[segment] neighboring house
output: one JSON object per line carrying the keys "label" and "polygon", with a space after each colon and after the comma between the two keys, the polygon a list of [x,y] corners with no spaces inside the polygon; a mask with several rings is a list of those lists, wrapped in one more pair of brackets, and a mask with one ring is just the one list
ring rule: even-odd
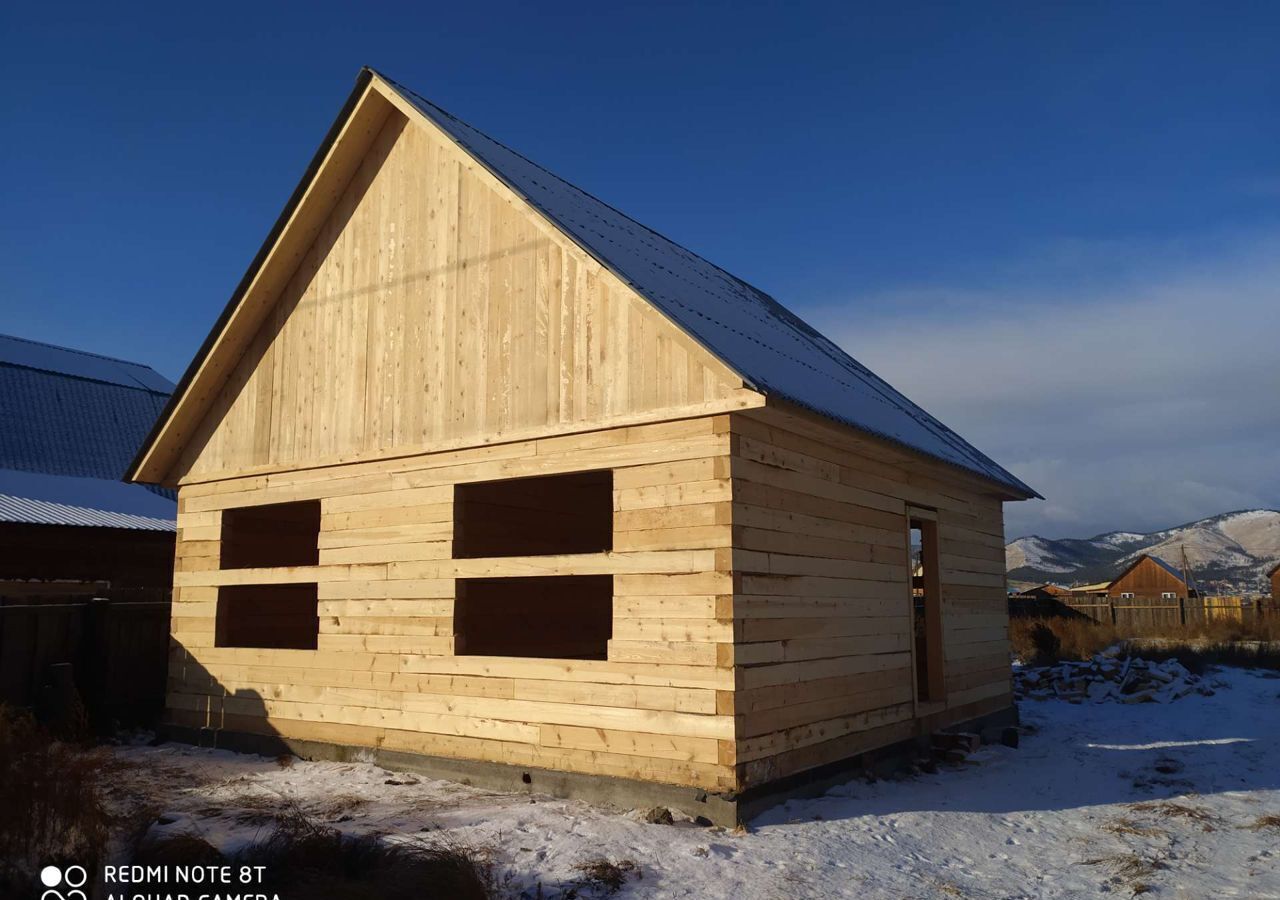
{"label": "neighboring house", "polygon": [[1071,596],[1106,596],[1111,586],[1111,581],[1100,582],[1073,586],[1068,590]]}
{"label": "neighboring house", "polygon": [[[643,797],[726,821],[743,817],[780,782],[952,725],[1011,720],[1002,503],[1036,493],[766,295],[537,166],[402,87],[366,69],[308,171],[130,470],[134,480],[179,487],[170,731],[210,743],[324,755],[360,753],[479,783],[593,797]],[[912,600],[911,547],[923,556],[920,603]]]}
{"label": "neighboring house", "polygon": [[1124,599],[1186,599],[1197,594],[1193,589],[1189,589],[1182,573],[1162,559],[1153,555],[1143,554],[1136,559],[1111,582],[1107,590],[1108,597]]}
{"label": "neighboring house", "polygon": [[1078,597],[1105,597],[1113,599],[1186,599],[1197,595],[1195,588],[1189,589],[1180,572],[1161,558],[1148,554],[1142,554],[1136,558],[1112,580],[1083,585],[1074,586],[1068,589],[1070,595]]}
{"label": "neighboring house", "polygon": [[172,392],[173,385],[147,366],[0,334],[0,534],[0,601],[51,595],[66,596],[125,591],[167,597],[172,580],[176,503],[172,491],[122,482],[128,466]]}
{"label": "neighboring house", "polygon": [[1010,599],[1021,601],[1051,601],[1070,596],[1071,590],[1052,583],[1046,583],[1022,590],[1012,595]]}

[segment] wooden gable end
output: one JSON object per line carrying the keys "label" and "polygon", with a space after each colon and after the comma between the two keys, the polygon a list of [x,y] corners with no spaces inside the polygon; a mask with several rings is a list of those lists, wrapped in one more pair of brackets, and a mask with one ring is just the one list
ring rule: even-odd
{"label": "wooden gable end", "polygon": [[421,115],[386,95],[392,106],[298,264],[210,399],[199,425],[185,439],[166,481],[199,481],[247,472],[285,469],[725,410],[764,402],[734,373],[513,193]]}
{"label": "wooden gable end", "polygon": [[1158,597],[1165,592],[1173,592],[1184,598],[1187,594],[1187,587],[1181,579],[1175,576],[1149,557],[1144,556],[1119,577],[1109,588],[1108,594],[1113,597],[1119,597],[1126,593],[1131,593],[1138,597]]}

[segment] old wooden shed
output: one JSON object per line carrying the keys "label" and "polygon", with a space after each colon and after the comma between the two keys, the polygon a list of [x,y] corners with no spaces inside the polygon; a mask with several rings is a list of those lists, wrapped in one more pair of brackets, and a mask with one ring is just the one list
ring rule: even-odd
{"label": "old wooden shed", "polygon": [[[643,795],[727,821],[742,816],[755,799],[855,757],[944,727],[1011,712],[1002,503],[1035,493],[762,292],[619,213],[392,81],[366,69],[295,193],[135,463],[133,478],[180,488],[169,722],[193,738],[246,745],[272,737],[310,755],[374,747],[382,758],[480,782],[599,797]],[[912,597],[912,552],[923,559],[922,591]]]}

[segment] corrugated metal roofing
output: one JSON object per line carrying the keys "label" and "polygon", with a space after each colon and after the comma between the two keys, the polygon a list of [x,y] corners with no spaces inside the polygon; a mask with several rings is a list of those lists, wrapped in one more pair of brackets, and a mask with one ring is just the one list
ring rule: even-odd
{"label": "corrugated metal roofing", "polygon": [[47,523],[62,516],[61,524],[88,524],[83,518],[92,512],[105,527],[152,527],[142,522],[171,520],[176,512],[172,491],[120,482],[132,458],[164,406],[174,385],[147,366],[0,334],[0,490],[9,500],[2,520]]}
{"label": "corrugated metal roofing", "polygon": [[907,446],[1010,487],[1017,493],[1038,496],[1033,490],[867,369],[773,298],[637,222],[449,114],[407,88],[392,82],[406,99],[502,181],[527,200],[605,266],[615,272],[654,305],[759,390],[779,396],[848,425]]}
{"label": "corrugated metal roofing", "polygon": [[155,518],[74,506],[27,498],[0,494],[0,522],[116,528],[161,531],[175,531],[176,525],[172,519]]}
{"label": "corrugated metal roofing", "polygon": [[0,363],[50,372],[169,395],[175,386],[148,366],[100,355],[16,337],[0,334]]}

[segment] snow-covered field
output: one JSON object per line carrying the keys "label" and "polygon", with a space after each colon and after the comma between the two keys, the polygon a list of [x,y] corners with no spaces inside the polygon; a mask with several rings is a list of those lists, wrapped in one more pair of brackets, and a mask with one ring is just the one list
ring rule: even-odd
{"label": "snow-covered field", "polygon": [[533,896],[539,881],[548,895],[574,880],[576,864],[599,857],[637,862],[643,877],[629,881],[619,897],[778,898],[957,898],[1128,897],[1138,893],[1175,898],[1280,898],[1280,824],[1258,826],[1262,816],[1280,816],[1280,681],[1275,675],[1228,670],[1218,675],[1228,686],[1209,698],[1195,694],[1168,704],[1071,704],[1058,700],[1022,703],[1024,723],[1031,728],[1018,750],[992,745],[935,774],[871,783],[855,780],[818,799],[791,802],[759,817],[743,834],[693,824],[645,824],[637,812],[612,811],[570,801],[495,794],[391,772],[370,765],[296,762],[283,768],[273,760],[173,745],[120,748],[127,767],[116,790],[121,794],[142,792],[166,810],[164,830],[197,832],[227,851],[262,834],[264,808],[296,806],[347,831],[420,835],[493,850],[499,876],[515,896]]}

